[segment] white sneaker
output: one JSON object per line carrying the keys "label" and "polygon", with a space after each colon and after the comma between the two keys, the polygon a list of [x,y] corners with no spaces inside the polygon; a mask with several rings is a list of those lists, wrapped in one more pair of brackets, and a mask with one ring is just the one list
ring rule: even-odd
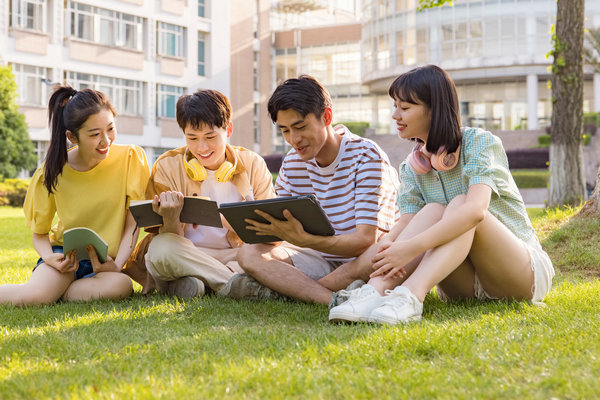
{"label": "white sneaker", "polygon": [[372,310],[382,304],[383,298],[372,285],[365,284],[359,288],[342,294],[345,295],[349,295],[348,300],[341,304],[330,309],[329,318],[330,322],[339,322],[348,321],[355,322],[366,321]]}
{"label": "white sneaker", "polygon": [[420,319],[423,311],[423,303],[407,288],[403,286],[399,286],[392,290],[386,290],[386,296],[382,298],[382,304],[371,312],[368,321],[377,323],[394,324],[418,320]]}

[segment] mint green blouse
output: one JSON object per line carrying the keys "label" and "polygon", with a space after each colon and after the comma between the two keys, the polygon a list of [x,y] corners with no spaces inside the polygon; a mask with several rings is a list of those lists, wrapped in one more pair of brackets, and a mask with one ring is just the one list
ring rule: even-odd
{"label": "mint green blouse", "polygon": [[433,169],[424,175],[419,175],[414,172],[406,160],[399,166],[400,178],[400,188],[398,198],[399,206],[402,214],[415,214],[428,203],[436,203],[447,205],[455,197],[462,194],[466,194],[470,186],[479,183],[485,184],[492,189],[490,204],[488,210],[521,240],[526,241],[536,234],[530,221],[522,198],[510,172],[506,153],[499,138],[488,131],[476,128],[462,127],[463,136],[458,165],[450,171],[437,171]]}

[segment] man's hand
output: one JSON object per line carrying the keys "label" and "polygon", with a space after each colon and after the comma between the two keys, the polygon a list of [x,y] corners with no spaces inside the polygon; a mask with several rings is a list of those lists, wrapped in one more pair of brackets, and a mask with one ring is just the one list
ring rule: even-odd
{"label": "man's hand", "polygon": [[254,210],[256,214],[264,218],[269,223],[261,223],[251,219],[245,219],[245,222],[251,225],[246,226],[247,229],[255,231],[258,236],[274,236],[293,244],[302,247],[306,247],[307,239],[309,235],[304,229],[302,225],[288,210],[284,210],[283,213],[285,220],[279,220],[260,210]]}
{"label": "man's hand", "polygon": [[182,225],[180,221],[180,216],[184,201],[184,196],[181,192],[171,191],[167,191],[155,196],[152,203],[152,207],[155,212],[163,217],[163,225],[160,230],[161,233],[168,232],[179,234],[183,234]]}

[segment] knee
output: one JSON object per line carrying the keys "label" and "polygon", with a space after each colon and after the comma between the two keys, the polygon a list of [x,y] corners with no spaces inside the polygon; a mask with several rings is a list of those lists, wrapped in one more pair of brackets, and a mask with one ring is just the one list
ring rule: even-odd
{"label": "knee", "polygon": [[271,245],[257,244],[244,244],[239,250],[237,254],[237,261],[241,268],[248,274],[253,275],[261,271],[261,266],[264,262],[275,259],[272,253],[276,248]]}
{"label": "knee", "polygon": [[133,290],[132,282],[130,278],[123,273],[113,272],[107,272],[108,275],[103,277],[106,283],[102,285],[103,289],[102,293],[99,293],[98,298],[114,299],[118,299],[125,298],[130,296]]}
{"label": "knee", "polygon": [[131,279],[127,275],[123,273],[115,273],[112,284],[113,289],[110,298],[125,298],[130,296],[133,291],[133,287]]}
{"label": "knee", "polygon": [[239,248],[237,255],[237,261],[240,266],[244,271],[244,272],[252,274],[253,272],[253,266],[257,265],[256,260],[261,257],[255,245],[245,244]]}
{"label": "knee", "polygon": [[175,248],[175,243],[177,240],[177,235],[169,233],[163,233],[154,237],[148,247],[148,250],[145,256],[146,262],[154,266],[167,264]]}

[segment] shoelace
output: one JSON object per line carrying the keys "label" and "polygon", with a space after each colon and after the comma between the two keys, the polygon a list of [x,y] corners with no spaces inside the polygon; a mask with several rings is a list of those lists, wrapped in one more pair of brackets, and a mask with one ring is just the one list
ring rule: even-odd
{"label": "shoelace", "polygon": [[395,304],[402,303],[400,304],[408,303],[412,303],[412,299],[409,297],[402,293],[398,293],[393,290],[385,290],[384,304]]}
{"label": "shoelace", "polygon": [[350,298],[360,298],[364,297],[369,294],[371,294],[374,289],[369,287],[362,286],[358,288],[351,290],[340,290],[338,293],[342,296],[346,296]]}

